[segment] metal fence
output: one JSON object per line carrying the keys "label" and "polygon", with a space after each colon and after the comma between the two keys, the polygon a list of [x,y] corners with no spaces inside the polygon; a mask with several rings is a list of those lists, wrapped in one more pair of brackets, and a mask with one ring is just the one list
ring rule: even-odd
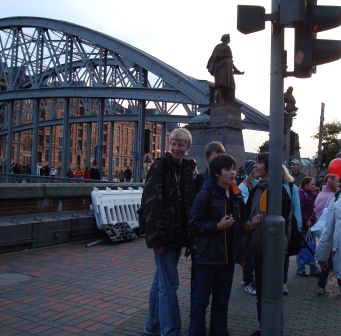
{"label": "metal fence", "polygon": [[112,181],[100,180],[96,180],[77,178],[58,177],[42,176],[35,175],[17,174],[12,174],[0,173],[0,183],[111,183],[109,182],[115,183]]}

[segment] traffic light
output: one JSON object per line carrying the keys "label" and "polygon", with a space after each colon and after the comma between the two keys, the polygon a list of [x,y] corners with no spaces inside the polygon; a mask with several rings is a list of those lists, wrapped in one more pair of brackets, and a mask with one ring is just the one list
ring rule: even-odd
{"label": "traffic light", "polygon": [[316,73],[316,66],[319,65],[335,61],[341,58],[341,40],[329,40],[317,39],[317,33],[323,31],[335,28],[341,25],[341,6],[317,6],[317,0],[307,0],[304,9],[306,14],[301,21],[296,21],[294,25],[295,29],[295,48],[294,71],[294,76],[300,78],[310,78],[312,73]]}
{"label": "traffic light", "polygon": [[321,168],[326,168],[327,166],[327,153],[322,153],[321,164]]}
{"label": "traffic light", "polygon": [[265,29],[265,8],[260,6],[238,5],[237,8],[237,28],[242,34],[247,34],[259,31]]}

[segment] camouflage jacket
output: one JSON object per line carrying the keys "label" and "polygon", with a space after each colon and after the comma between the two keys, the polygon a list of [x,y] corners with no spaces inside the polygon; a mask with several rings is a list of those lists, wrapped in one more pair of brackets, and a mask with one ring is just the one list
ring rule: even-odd
{"label": "camouflage jacket", "polygon": [[191,204],[191,185],[196,167],[196,162],[192,159],[183,159],[181,166],[180,188],[181,190],[181,201],[180,199],[176,182],[175,168],[170,153],[166,153],[164,158],[156,159],[148,171],[144,188],[141,204],[146,220],[146,229],[145,233],[146,239],[146,243],[149,248],[162,247],[179,247],[188,246],[187,223]]}

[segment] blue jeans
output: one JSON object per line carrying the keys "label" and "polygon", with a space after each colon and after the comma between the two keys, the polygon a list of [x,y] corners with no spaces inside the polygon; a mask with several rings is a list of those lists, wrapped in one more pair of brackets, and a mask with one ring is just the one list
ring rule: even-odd
{"label": "blue jeans", "polygon": [[179,280],[177,267],[182,248],[169,248],[167,247],[164,254],[160,255],[154,252],[154,256],[156,265],[156,270],[150,291],[149,302],[149,308],[147,316],[147,321],[144,328],[149,332],[157,332],[161,331],[162,336],[181,336],[181,322],[180,313],[177,296],[177,290],[179,286]]}
{"label": "blue jeans", "polygon": [[[301,251],[296,257],[296,266],[297,264],[296,272],[299,273],[305,272],[305,264],[303,264],[300,262],[301,256],[300,258]],[[310,265],[310,274],[317,274],[319,271],[319,269],[316,263],[316,260],[314,260],[314,264],[312,265]],[[316,237],[313,233],[312,235],[313,239],[313,242],[317,243],[316,242]],[[307,233],[301,233],[304,239],[306,239]],[[302,245],[304,248],[303,242]]]}
{"label": "blue jeans", "polygon": [[210,325],[210,335],[219,336],[225,336],[227,329],[228,304],[230,296],[234,271],[234,265],[207,265],[195,264],[195,275],[193,280],[192,295],[191,316],[189,330],[189,336],[206,336],[206,321],[205,323],[206,310],[209,303],[210,295],[212,294]]}

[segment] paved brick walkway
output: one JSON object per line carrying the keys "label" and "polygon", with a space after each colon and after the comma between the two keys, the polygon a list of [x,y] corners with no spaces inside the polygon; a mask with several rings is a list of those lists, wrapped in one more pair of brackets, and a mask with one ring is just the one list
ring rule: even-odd
{"label": "paved brick walkway", "polygon": [[[146,248],[144,239],[138,239],[120,244],[105,243],[86,248],[85,243],[0,255],[0,336],[18,335],[69,336],[73,335],[95,336],[99,335],[116,336],[141,336],[147,311],[149,289],[154,271],[154,263],[151,251]],[[291,295],[284,297],[284,335],[298,336],[323,335],[334,336],[341,335],[340,323],[341,309],[341,296],[338,291],[335,280],[332,276],[327,287],[327,294],[321,297],[316,296],[316,278],[302,278],[295,275],[294,268],[294,260],[291,260],[288,287]],[[232,336],[250,335],[257,327],[255,297],[245,293],[241,285],[241,268],[237,264],[229,311],[229,326]],[[179,264],[181,284],[178,293],[183,323],[183,336],[187,336],[189,317],[189,309],[190,261],[182,257]]]}

